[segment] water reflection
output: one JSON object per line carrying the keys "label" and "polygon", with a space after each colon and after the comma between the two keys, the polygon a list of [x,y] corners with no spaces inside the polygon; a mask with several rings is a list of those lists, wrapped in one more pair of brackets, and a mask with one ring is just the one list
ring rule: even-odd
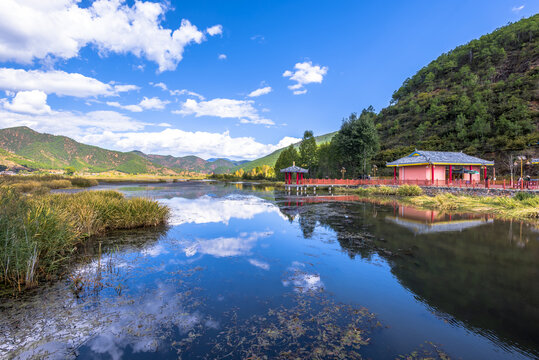
{"label": "water reflection", "polygon": [[190,257],[196,255],[197,253],[209,255],[216,257],[227,257],[245,255],[250,254],[252,249],[256,244],[259,239],[271,236],[274,232],[254,232],[250,233],[241,233],[236,237],[220,237],[212,239],[205,239],[183,240],[180,243],[186,256]]}
{"label": "water reflection", "polygon": [[[427,340],[439,343],[455,358],[534,358],[539,347],[533,335],[539,332],[539,296],[537,286],[539,249],[538,232],[521,222],[504,222],[489,218],[416,211],[392,202],[385,204],[361,202],[359,198],[338,196],[298,198],[256,187],[236,184],[226,186],[204,183],[189,183],[125,189],[126,196],[141,195],[153,197],[169,205],[174,213],[171,226],[158,229],[122,232],[88,244],[66,280],[44,287],[20,299],[8,299],[0,304],[0,358],[77,358],[82,359],[161,358],[165,359],[216,358],[392,358],[411,352]],[[432,358],[445,357],[436,344]]]}
{"label": "water reflection", "polygon": [[296,213],[299,218],[298,222],[304,233],[312,234],[317,226],[328,227],[335,231],[340,245],[352,258],[359,256],[365,259],[373,259],[374,254],[382,257],[390,264],[392,272],[403,286],[409,289],[439,317],[458,326],[463,325],[475,333],[480,333],[507,348],[515,347],[526,353],[539,354],[539,288],[536,283],[539,278],[539,239],[534,227],[526,223],[496,220],[487,215],[450,215],[435,211],[424,211],[396,204],[384,205],[350,202],[348,198],[331,197],[331,202],[320,202],[315,199],[298,199],[298,205],[291,210],[289,198],[283,198],[279,205],[284,214]]}
{"label": "water reflection", "polygon": [[477,214],[453,214],[435,210],[424,210],[402,205],[394,204],[393,209],[394,214],[386,216],[386,220],[404,227],[417,234],[440,232],[460,231],[493,222],[493,218],[491,215]]}

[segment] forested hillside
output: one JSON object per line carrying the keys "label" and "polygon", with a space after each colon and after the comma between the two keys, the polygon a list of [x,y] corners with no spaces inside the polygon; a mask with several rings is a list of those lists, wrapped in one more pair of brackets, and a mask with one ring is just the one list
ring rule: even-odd
{"label": "forested hillside", "polygon": [[415,147],[426,150],[444,150],[449,151],[462,150],[469,154],[489,157],[502,156],[511,151],[530,150],[539,140],[538,124],[539,108],[539,14],[504,27],[442,55],[404,81],[403,85],[393,94],[390,105],[381,111],[376,120],[381,142],[381,151],[375,159],[379,166],[411,151]]}

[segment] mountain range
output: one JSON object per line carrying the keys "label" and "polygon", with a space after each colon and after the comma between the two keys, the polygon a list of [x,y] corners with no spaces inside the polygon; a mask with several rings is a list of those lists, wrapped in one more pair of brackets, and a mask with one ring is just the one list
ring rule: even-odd
{"label": "mountain range", "polygon": [[225,173],[245,162],[219,158],[206,160],[196,156],[190,156],[180,157],[146,154],[139,151],[123,152],[108,150],[93,146],[80,143],[68,137],[39,133],[27,127],[23,126],[4,129],[0,129],[0,165],[9,169],[44,169],[59,170],[71,167],[78,171],[96,173],[110,171],[116,171],[131,174],[144,173],[153,174],[180,174],[184,172],[209,173]]}

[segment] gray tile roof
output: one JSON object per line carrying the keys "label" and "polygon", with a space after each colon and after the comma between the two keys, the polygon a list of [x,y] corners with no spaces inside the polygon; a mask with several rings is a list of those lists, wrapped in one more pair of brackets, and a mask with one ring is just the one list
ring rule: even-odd
{"label": "gray tile roof", "polygon": [[308,173],[308,169],[306,169],[293,165],[293,166],[283,169],[280,170],[280,172],[284,172],[299,173]]}
{"label": "gray tile roof", "polygon": [[484,165],[494,165],[494,162],[482,159],[459,152],[426,151],[421,151],[418,150],[407,156],[386,164],[388,166],[398,166],[420,164],[443,164]]}

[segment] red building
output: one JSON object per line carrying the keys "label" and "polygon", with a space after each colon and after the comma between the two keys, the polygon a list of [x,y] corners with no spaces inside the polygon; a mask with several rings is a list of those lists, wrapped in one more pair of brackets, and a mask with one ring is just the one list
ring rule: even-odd
{"label": "red building", "polygon": [[483,181],[487,176],[487,167],[494,167],[494,162],[467,155],[461,152],[422,151],[416,150],[412,154],[391,162],[387,163],[387,167],[394,167],[394,178],[403,181],[432,183],[436,182],[451,182],[456,179],[460,179],[471,182],[477,182],[481,181],[481,172],[483,176]]}

